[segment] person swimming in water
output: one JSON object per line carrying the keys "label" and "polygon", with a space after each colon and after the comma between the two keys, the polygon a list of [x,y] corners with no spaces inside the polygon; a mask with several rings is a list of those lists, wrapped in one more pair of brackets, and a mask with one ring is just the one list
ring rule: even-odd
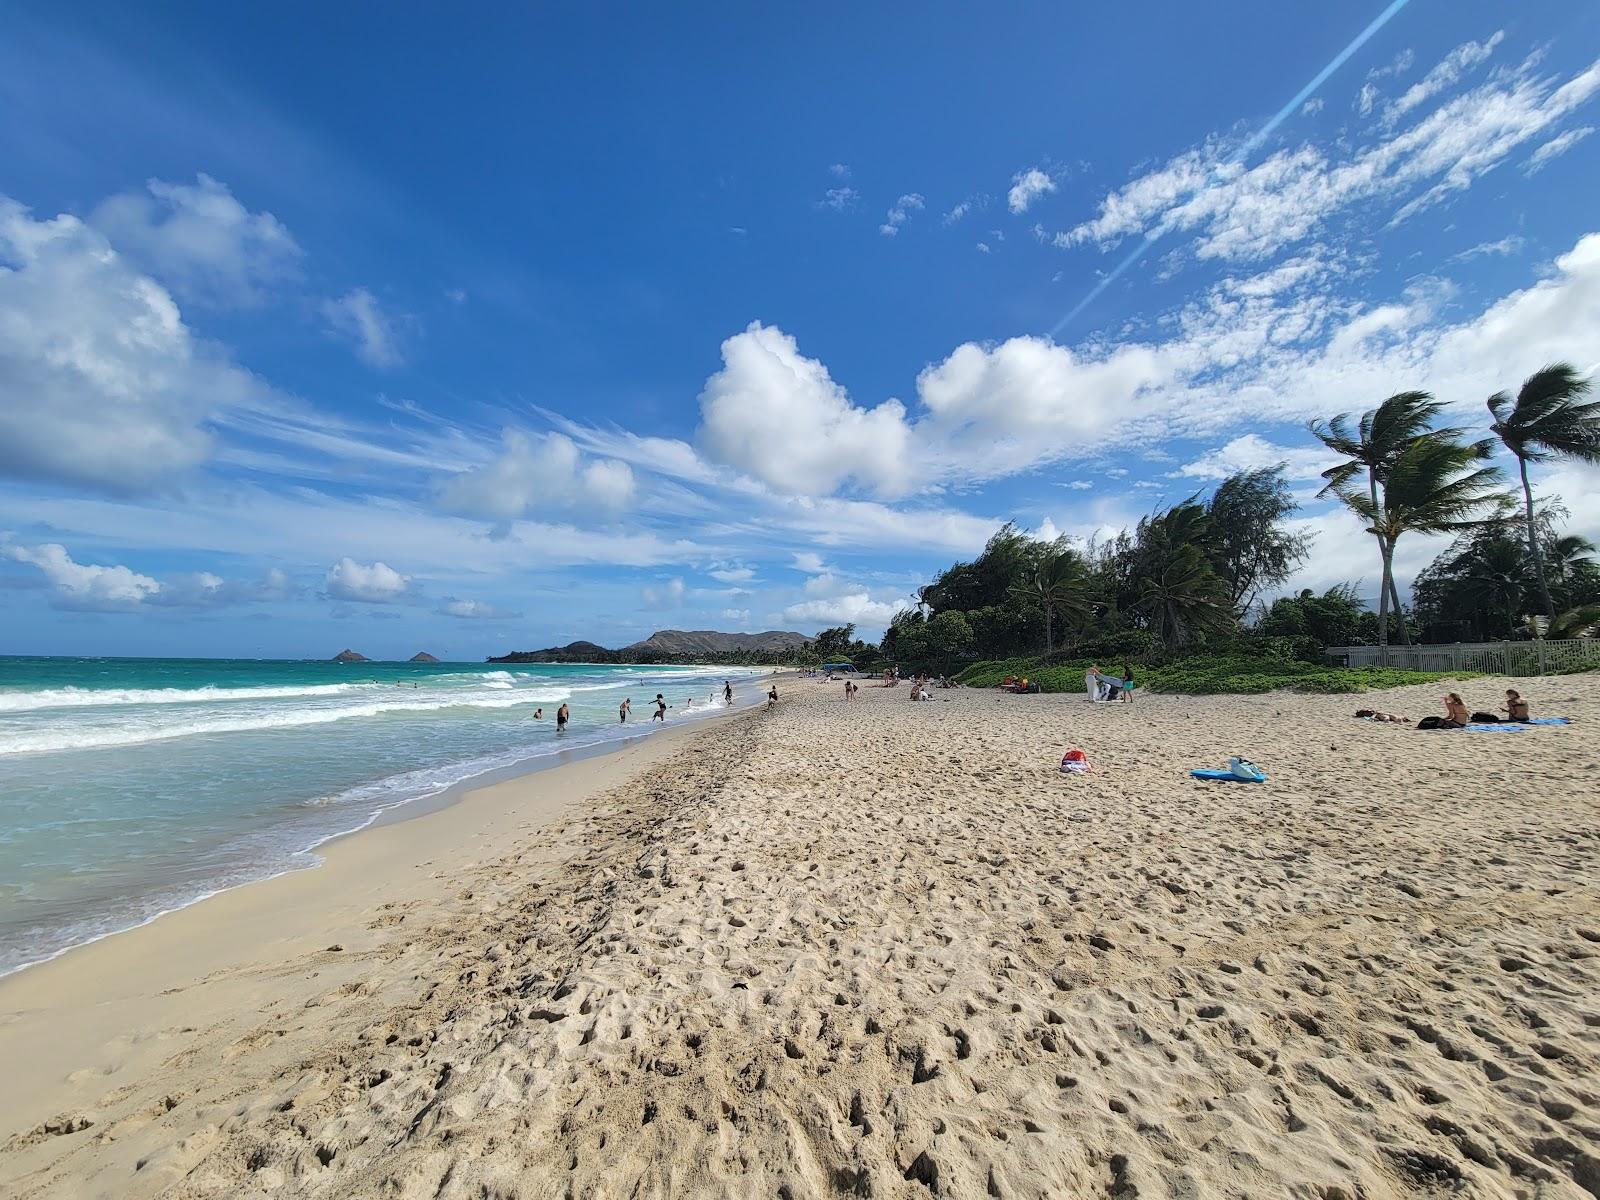
{"label": "person swimming in water", "polygon": [[533,715],[533,719],[538,720],[542,719],[543,715],[542,707],[536,709]]}

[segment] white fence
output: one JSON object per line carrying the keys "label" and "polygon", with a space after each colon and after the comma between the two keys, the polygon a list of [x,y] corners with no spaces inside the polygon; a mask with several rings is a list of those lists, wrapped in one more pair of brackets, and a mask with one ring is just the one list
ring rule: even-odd
{"label": "white fence", "polygon": [[1325,652],[1331,664],[1356,667],[1385,665],[1423,671],[1447,672],[1466,671],[1525,676],[1589,667],[1600,667],[1600,639],[1573,639],[1436,645],[1389,646],[1386,650],[1377,646],[1326,647]]}

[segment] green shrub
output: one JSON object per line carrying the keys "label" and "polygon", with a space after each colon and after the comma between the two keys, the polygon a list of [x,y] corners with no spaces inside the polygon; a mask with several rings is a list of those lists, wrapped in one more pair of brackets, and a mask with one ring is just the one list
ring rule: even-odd
{"label": "green shrub", "polygon": [[[1335,668],[1290,658],[1232,655],[1196,655],[1166,663],[1135,665],[1136,686],[1141,690],[1185,694],[1255,694],[1284,689],[1313,693],[1338,694],[1471,677],[1471,673],[1420,672],[1383,667]],[[1043,692],[1081,692],[1089,659],[1067,663],[1045,662],[1033,657],[978,662],[958,674],[958,681],[974,687],[997,687],[1007,675],[1038,683]],[[1106,671],[1121,670],[1106,664]]]}

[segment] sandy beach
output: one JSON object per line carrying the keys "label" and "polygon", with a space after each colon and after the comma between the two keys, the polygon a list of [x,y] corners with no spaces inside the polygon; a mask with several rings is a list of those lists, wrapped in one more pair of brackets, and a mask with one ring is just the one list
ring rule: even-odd
{"label": "sandy beach", "polygon": [[[1571,715],[1577,724],[1513,734],[1427,733],[1350,719],[1364,705],[1417,717],[1437,710],[1441,684],[1354,696],[1142,697],[1133,706],[1086,704],[1081,696],[939,691],[928,705],[871,687],[847,705],[837,684],[786,683],[783,706],[644,741],[612,756],[494,785],[440,811],[334,843],[325,867],[236,890],[0,982],[0,1192],[19,1197],[812,1197],[1481,1197],[1579,1198],[1600,1192],[1600,677],[1515,681],[1543,713]],[[1264,786],[1191,781],[1187,768],[1219,764],[1243,753],[1271,773]],[[1506,680],[1459,684],[1473,707],[1493,706]],[[1056,769],[1066,748],[1083,748],[1094,770],[1076,778]]]}

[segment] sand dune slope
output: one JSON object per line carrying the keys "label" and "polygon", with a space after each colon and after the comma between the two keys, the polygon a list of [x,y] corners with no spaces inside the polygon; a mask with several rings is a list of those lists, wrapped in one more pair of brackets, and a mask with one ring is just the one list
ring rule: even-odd
{"label": "sand dune slope", "polygon": [[[1513,735],[1430,734],[1351,721],[1352,697],[1143,698],[1132,708],[957,690],[924,705],[872,688],[847,706],[830,686],[802,685],[783,709],[705,731],[663,766],[583,808],[562,826],[462,881],[453,908],[368,954],[354,980],[245,1040],[166,1069],[83,1132],[15,1138],[7,1153],[32,1156],[19,1195],[379,1197],[1188,1197],[1593,1196],[1600,1192],[1600,679],[1529,681],[1544,710],[1566,709],[1580,724]],[[1273,775],[1267,786],[1198,783],[1185,773],[1245,752]],[[1435,707],[1432,686],[1361,699],[1416,716]],[[1086,778],[1055,769],[1067,746],[1084,747],[1095,768]],[[1480,706],[1504,684],[1474,682]]]}

